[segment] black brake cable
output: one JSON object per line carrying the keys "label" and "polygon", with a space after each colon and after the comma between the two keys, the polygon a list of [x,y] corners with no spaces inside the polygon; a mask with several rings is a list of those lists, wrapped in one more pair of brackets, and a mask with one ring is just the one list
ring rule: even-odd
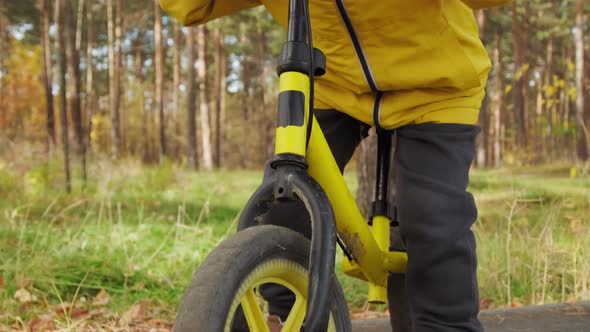
{"label": "black brake cable", "polygon": [[[311,19],[309,9],[309,0],[301,0],[303,4],[303,8],[304,14],[306,20],[307,32],[307,41],[309,48],[310,66],[309,75],[310,79],[309,110],[307,129],[306,148],[309,144],[309,141],[311,136],[312,128],[313,115],[314,103],[314,80],[315,74],[314,53],[311,24]],[[337,243],[349,261],[353,261],[354,259],[351,253],[338,235],[336,237]]]}
{"label": "black brake cable", "polygon": [[309,105],[309,110],[307,127],[306,148],[308,147],[311,134],[312,130],[313,112],[314,104],[314,85],[315,73],[313,40],[312,36],[311,21],[309,7],[309,0],[301,0],[302,2],[304,14],[306,22],[307,30],[307,43],[309,47],[310,68],[309,71],[310,82]]}

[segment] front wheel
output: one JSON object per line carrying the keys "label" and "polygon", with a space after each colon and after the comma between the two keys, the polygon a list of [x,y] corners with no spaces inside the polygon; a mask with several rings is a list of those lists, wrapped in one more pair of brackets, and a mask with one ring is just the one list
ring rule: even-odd
{"label": "front wheel", "polygon": [[[239,332],[246,331],[269,331],[267,323],[267,312],[268,305],[258,292],[259,285],[267,284],[278,284],[287,288],[295,295],[295,302],[280,331],[300,331],[305,317],[307,300],[308,274],[310,243],[305,237],[289,229],[272,225],[263,225],[246,229],[223,241],[206,259],[195,274],[181,305],[176,320],[175,331]],[[332,298],[328,331],[345,332],[352,331],[347,305],[340,286],[334,277],[331,293]],[[243,315],[247,324],[242,324],[238,322]]]}

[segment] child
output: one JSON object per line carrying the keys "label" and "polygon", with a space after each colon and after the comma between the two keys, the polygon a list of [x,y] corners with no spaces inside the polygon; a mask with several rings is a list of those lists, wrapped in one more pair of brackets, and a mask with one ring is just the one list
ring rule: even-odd
{"label": "child", "polygon": [[[327,74],[315,80],[315,114],[342,171],[370,126],[396,131],[395,180],[401,235],[407,248],[408,262],[406,276],[390,275],[390,285],[406,285],[395,291],[408,293],[411,327],[399,326],[399,312],[392,311],[392,325],[398,324],[396,331],[411,329],[415,331],[484,331],[477,317],[479,308],[476,268],[475,238],[470,228],[476,218],[477,212],[472,195],[466,191],[470,166],[474,157],[475,139],[480,129],[476,125],[491,62],[479,38],[478,28],[472,10],[502,4],[510,0],[311,0],[309,5],[315,46],[324,52],[328,60]],[[160,0],[163,8],[185,25],[197,25],[245,8],[264,5],[282,26],[287,27],[288,0]],[[288,301],[272,301],[281,298],[280,289],[264,291],[272,313],[283,317],[290,307]],[[300,207],[286,206],[270,213],[267,217],[289,221],[292,227],[301,222],[295,217]]]}

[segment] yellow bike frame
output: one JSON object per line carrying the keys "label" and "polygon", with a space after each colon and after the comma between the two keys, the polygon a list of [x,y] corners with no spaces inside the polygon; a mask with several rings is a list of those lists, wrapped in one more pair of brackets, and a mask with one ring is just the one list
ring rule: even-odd
{"label": "yellow bike frame", "polygon": [[343,259],[343,269],[345,273],[353,277],[365,280],[369,283],[368,301],[372,303],[385,303],[387,299],[387,276],[388,272],[401,273],[405,272],[407,263],[407,255],[403,252],[389,252],[390,240],[389,235],[391,220],[388,216],[382,215],[373,216],[372,227],[368,225],[357,206],[353,196],[345,182],[318,123],[313,116],[311,136],[307,141],[307,128],[309,116],[310,79],[307,75],[296,72],[285,72],[280,75],[279,82],[280,93],[296,93],[305,95],[303,124],[290,124],[286,126],[277,126],[275,151],[276,155],[285,154],[292,154],[305,157],[309,166],[308,172],[321,186],[326,193],[331,204],[335,215],[337,232],[354,260]]}

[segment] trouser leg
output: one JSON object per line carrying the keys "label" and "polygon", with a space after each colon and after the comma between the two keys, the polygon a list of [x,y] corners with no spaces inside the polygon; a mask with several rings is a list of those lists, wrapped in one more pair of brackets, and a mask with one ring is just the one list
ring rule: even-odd
{"label": "trouser leg", "polygon": [[[338,112],[334,110],[316,110],[314,113],[341,172],[352,157],[356,148],[363,138],[366,137],[369,127],[355,119],[343,113]],[[278,225],[292,229],[304,235],[309,238],[311,237],[311,222],[307,211],[303,203],[298,202],[281,202],[273,207],[263,218],[263,223]],[[295,300],[294,295],[287,288],[274,284],[267,284],[260,287],[259,291],[264,298],[269,302],[269,312],[279,316],[284,320],[287,316]]]}
{"label": "trouser leg", "polygon": [[390,273],[388,277],[388,284],[387,288],[388,296],[388,302],[391,326],[394,332],[410,332],[414,330],[413,325],[413,321],[406,288],[406,278],[405,274],[395,273]]}
{"label": "trouser leg", "polygon": [[415,331],[484,331],[477,317],[479,311],[476,265],[475,238],[470,228],[476,218],[477,212],[473,197],[466,189],[468,184],[468,172],[474,156],[474,144],[479,128],[474,126],[451,124],[418,124],[398,129],[394,167],[396,174],[397,203],[401,232],[407,246],[408,264],[406,275],[406,288],[411,307]]}

